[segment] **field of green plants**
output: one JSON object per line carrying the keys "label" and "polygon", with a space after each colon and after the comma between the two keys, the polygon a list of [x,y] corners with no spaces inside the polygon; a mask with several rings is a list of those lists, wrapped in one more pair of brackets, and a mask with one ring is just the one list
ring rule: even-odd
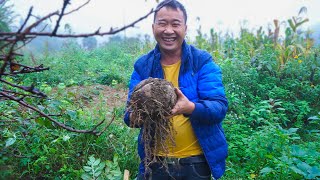
{"label": "field of green plants", "polygon": [[[90,129],[105,117],[109,123],[114,115],[115,119],[104,133],[99,136],[70,132],[59,128],[35,112],[22,107],[18,103],[10,101],[0,101],[0,179],[122,179],[125,168],[129,170],[131,179],[135,178],[139,161],[136,148],[138,130],[129,128],[122,122],[125,106],[127,89],[134,62],[137,58],[154,47],[154,43],[133,38],[120,39],[111,41],[100,47],[90,50],[83,49],[74,41],[67,42],[61,51],[53,53],[48,51],[35,58],[28,56],[21,58],[21,62],[31,65],[43,64],[50,67],[49,71],[5,78],[8,82],[15,81],[22,85],[33,84],[49,96],[44,100],[25,99],[31,104],[48,114],[52,114],[54,119],[78,129]],[[222,179],[320,179],[320,47],[313,44],[307,32],[298,31],[299,24],[288,23],[284,35],[280,36],[276,31],[267,33],[260,29],[255,32],[242,27],[239,38],[220,34],[211,29],[210,34],[203,34],[199,28],[196,40],[188,42],[211,53],[216,63],[222,68],[224,85],[229,104],[229,110],[223,125],[229,146],[229,155],[227,161],[227,170]]]}

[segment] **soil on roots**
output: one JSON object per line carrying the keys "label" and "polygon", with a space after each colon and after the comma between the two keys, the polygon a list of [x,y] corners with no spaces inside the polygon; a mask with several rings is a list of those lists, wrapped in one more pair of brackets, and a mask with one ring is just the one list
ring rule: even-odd
{"label": "soil on roots", "polygon": [[129,104],[128,109],[132,114],[131,115],[130,122],[132,127],[142,127],[142,141],[144,145],[145,157],[144,161],[146,172],[150,171],[149,165],[157,161],[156,157],[154,155],[160,150],[167,154],[168,152],[167,144],[168,140],[174,144],[172,124],[169,117],[172,109],[177,101],[177,95],[175,94],[174,87],[171,83],[163,79],[154,78],[150,78],[140,82],[134,89],[131,96]]}

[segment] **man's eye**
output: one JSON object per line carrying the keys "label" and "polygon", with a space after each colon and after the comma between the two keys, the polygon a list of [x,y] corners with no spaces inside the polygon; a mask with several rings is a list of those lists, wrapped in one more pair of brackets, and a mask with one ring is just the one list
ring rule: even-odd
{"label": "man's eye", "polygon": [[175,23],[171,25],[174,27],[179,27],[181,25],[179,23]]}
{"label": "man's eye", "polygon": [[160,26],[166,26],[166,23],[161,22],[157,24]]}

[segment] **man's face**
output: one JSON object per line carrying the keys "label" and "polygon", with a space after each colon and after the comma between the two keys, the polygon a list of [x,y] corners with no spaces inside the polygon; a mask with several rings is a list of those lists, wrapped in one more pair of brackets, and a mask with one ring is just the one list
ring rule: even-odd
{"label": "man's face", "polygon": [[184,39],[186,34],[187,26],[186,26],[184,18],[183,13],[180,9],[175,9],[168,7],[162,7],[157,13],[154,24],[152,25],[153,31],[154,36],[159,45],[161,50],[165,52],[173,53],[180,50]]}

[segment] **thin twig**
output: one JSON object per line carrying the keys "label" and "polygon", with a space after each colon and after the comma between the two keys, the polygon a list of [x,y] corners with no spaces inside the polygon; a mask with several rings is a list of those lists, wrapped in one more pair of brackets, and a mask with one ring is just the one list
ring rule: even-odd
{"label": "thin twig", "polygon": [[21,86],[14,84],[2,79],[0,79],[0,81],[9,85],[13,87],[19,88],[20,89],[31,93],[34,94],[38,95],[42,97],[47,97],[47,95],[41,92],[36,88],[33,85],[29,86]]}
{"label": "thin twig", "polygon": [[13,91],[2,89],[0,89],[0,91],[6,92],[7,93],[19,95],[27,97],[44,98],[43,97],[30,94],[21,93]]}
{"label": "thin twig", "polygon": [[96,128],[102,124],[107,119],[104,119],[100,122],[91,130],[81,130],[75,129],[71,127],[67,126],[66,125],[55,120],[40,110],[35,107],[28,104],[23,101],[21,101],[18,99],[3,92],[0,92],[0,94],[16,102],[17,102],[23,106],[33,110],[40,114],[41,116],[46,118],[52,122],[56,125],[64,129],[72,132],[83,133],[91,134],[96,135],[100,134],[97,130],[96,132]]}
{"label": "thin twig", "polygon": [[64,0],[64,1],[63,5],[62,10],[59,16],[54,29],[52,32],[52,35],[56,35],[58,29],[60,25],[60,22],[63,16],[64,16],[64,12],[67,6],[70,2],[70,0]]}
{"label": "thin twig", "polygon": [[71,12],[64,13],[64,15],[68,15],[76,11],[77,11],[89,3],[91,0],[89,0],[77,8],[70,11]]}
{"label": "thin twig", "polygon": [[17,32],[18,33],[20,33],[22,29],[23,29],[30,17],[33,9],[33,7],[30,7],[29,12],[28,11],[27,17],[24,22],[21,26]]}
{"label": "thin twig", "polygon": [[[31,33],[31,29],[37,26],[43,21],[51,17],[52,16],[57,15],[60,13],[57,11],[52,13],[51,13],[46,16],[45,16],[34,23],[27,28],[21,33],[13,33],[13,35],[17,37],[18,35],[18,37],[21,36],[32,35]],[[35,35],[37,34],[32,34]],[[1,37],[1,33],[0,35]]]}

